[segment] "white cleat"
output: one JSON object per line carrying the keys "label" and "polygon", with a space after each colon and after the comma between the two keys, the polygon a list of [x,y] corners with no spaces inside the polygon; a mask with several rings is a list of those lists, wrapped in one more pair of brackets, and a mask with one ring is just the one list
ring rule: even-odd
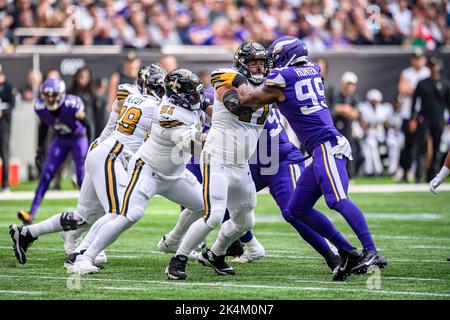
{"label": "white cleat", "polygon": [[170,240],[166,233],[160,240],[157,245],[160,251],[164,253],[176,253],[180,244],[180,241],[176,241]]}
{"label": "white cleat", "polygon": [[76,273],[82,275],[97,273],[98,269],[89,259],[82,255],[78,255],[74,264],[72,268],[74,273]]}
{"label": "white cleat", "polygon": [[264,257],[265,255],[265,250],[264,248],[254,236],[250,242],[244,244],[245,248],[244,252],[241,256],[234,259],[230,262],[237,263],[249,263],[260,259]]}
{"label": "white cleat", "polygon": [[103,268],[107,261],[107,257],[105,252],[103,249],[97,256],[94,260],[93,265],[97,267],[98,268]]}

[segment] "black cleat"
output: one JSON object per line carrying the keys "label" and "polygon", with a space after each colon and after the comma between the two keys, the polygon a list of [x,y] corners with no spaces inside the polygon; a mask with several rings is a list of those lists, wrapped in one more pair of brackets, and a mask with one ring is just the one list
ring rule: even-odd
{"label": "black cleat", "polygon": [[[68,270],[72,270],[74,264],[78,255],[83,254],[83,252],[73,252],[68,255],[66,260],[64,264],[64,268]],[[85,251],[84,249],[83,251]]]}
{"label": "black cleat", "polygon": [[229,246],[225,254],[225,256],[230,256],[232,257],[241,256],[244,252],[243,246],[239,239],[238,239]]}
{"label": "black cleat", "polygon": [[21,220],[24,225],[28,225],[32,224],[33,220],[33,216],[28,212],[22,209],[18,209],[20,210],[17,213],[18,219]]}
{"label": "black cleat", "polygon": [[342,260],[340,256],[341,255],[336,254],[330,249],[327,250],[327,251],[322,254],[326,262],[326,263],[331,270],[332,271],[334,271],[337,267],[341,265]]}
{"label": "black cleat", "polygon": [[168,277],[168,279],[173,280],[185,280],[187,279],[187,275],[185,271],[186,266],[188,259],[188,257],[182,255],[179,255],[172,257],[168,266],[166,267],[165,272]]}
{"label": "black cleat", "polygon": [[450,261],[450,257],[446,259],[448,260],[446,261]]}
{"label": "black cleat", "polygon": [[354,267],[357,266],[362,256],[360,252],[354,248],[353,250],[343,252],[341,255],[341,264],[333,270],[333,281],[342,281],[346,279],[351,273]]}
{"label": "black cleat", "polygon": [[209,249],[199,254],[198,258],[199,262],[205,266],[211,267],[215,270],[217,274],[222,275],[234,275],[235,273],[234,269],[229,265],[225,262],[225,255],[221,256],[217,256]]}
{"label": "black cleat", "polygon": [[16,258],[21,264],[25,264],[27,260],[26,257],[26,253],[27,249],[31,246],[34,240],[37,240],[37,238],[33,238],[29,231],[23,226],[19,226],[14,224],[9,226],[9,231],[10,235],[13,242],[13,248]]}
{"label": "black cleat", "polygon": [[387,261],[379,252],[371,251],[367,249],[363,249],[363,255],[357,265],[352,269],[352,273],[359,274],[363,274],[367,272],[369,270],[374,267],[377,267],[381,269],[387,266]]}

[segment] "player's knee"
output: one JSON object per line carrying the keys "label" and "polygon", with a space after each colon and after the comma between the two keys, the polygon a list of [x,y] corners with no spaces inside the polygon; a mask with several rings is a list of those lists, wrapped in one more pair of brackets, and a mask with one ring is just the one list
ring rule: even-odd
{"label": "player's knee", "polygon": [[216,228],[222,223],[223,217],[223,213],[225,210],[222,211],[222,215],[218,210],[216,211],[211,211],[210,214],[205,214],[204,219],[205,223],[211,228],[215,229]]}
{"label": "player's knee", "polygon": [[283,210],[282,211],[282,215],[285,221],[289,223],[292,223],[290,222],[294,221],[294,217],[292,216],[290,211],[288,210],[290,209],[285,209]]}
{"label": "player's knee", "polygon": [[340,201],[333,196],[328,196],[330,197],[325,197],[325,201],[327,205],[330,209],[335,209],[336,206]]}
{"label": "player's knee", "polygon": [[[302,222],[306,217],[310,211],[311,207],[309,206],[303,205],[302,203],[298,203],[293,201],[290,201],[288,205],[288,209],[286,210],[286,214],[283,210],[283,217],[289,222],[295,220],[293,219],[298,219]],[[288,217],[291,220],[287,220]]]}
{"label": "player's knee", "polygon": [[138,206],[131,206],[133,207],[129,207],[125,215],[124,215],[127,219],[133,223],[135,223],[140,220],[143,216],[144,214],[145,208]]}

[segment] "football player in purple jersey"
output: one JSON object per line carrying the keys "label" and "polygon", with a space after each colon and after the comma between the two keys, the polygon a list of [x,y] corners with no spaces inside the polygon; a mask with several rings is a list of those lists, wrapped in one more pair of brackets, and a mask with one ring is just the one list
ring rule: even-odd
{"label": "football player in purple jersey", "polygon": [[39,181],[32,204],[28,212],[24,210],[20,209],[18,213],[18,218],[25,224],[31,224],[35,218],[37,211],[44,196],[55,174],[69,154],[72,153],[76,168],[77,185],[80,187],[84,176],[84,162],[88,147],[88,140],[87,133],[88,123],[85,118],[84,105],[82,101],[79,97],[66,94],[66,87],[64,81],[58,78],[48,78],[42,85],[40,91],[40,96],[36,101],[34,107],[36,113],[40,120],[38,142],[38,147],[35,161],[37,166],[42,166],[42,162],[44,158],[44,144],[49,125],[53,128],[54,134],[52,141],[47,153]]}
{"label": "football player in purple jersey", "polygon": [[[238,89],[240,106],[256,108],[267,103],[276,102],[281,112],[287,119],[299,140],[312,158],[312,162],[301,175],[289,204],[289,213],[294,217],[299,219],[322,236],[336,245],[342,258],[342,264],[334,269],[334,281],[343,280],[352,273],[361,274],[374,267],[382,268],[387,265],[387,261],[376,248],[362,211],[348,198],[348,175],[346,169],[347,161],[353,160],[349,143],[335,127],[325,100],[323,83],[319,65],[309,62],[307,46],[296,37],[284,36],[274,41],[269,48],[274,69],[270,73],[265,81],[263,88],[254,89],[247,85],[244,77],[237,76],[229,81]],[[325,215],[314,208],[315,203],[323,194],[328,207],[340,213],[358,237],[363,247],[362,254],[344,238]]]}

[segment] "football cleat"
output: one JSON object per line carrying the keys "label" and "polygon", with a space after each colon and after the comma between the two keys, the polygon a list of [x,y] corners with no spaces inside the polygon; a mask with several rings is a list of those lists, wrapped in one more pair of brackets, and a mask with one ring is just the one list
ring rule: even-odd
{"label": "football cleat", "polygon": [[240,256],[244,253],[243,245],[241,243],[239,239],[235,241],[228,247],[225,256],[229,256],[233,257]]}
{"label": "football cleat", "polygon": [[352,273],[359,274],[363,274],[367,272],[369,270],[374,267],[377,267],[381,269],[387,266],[387,261],[379,252],[373,251],[367,249],[363,249],[363,254],[360,260],[357,265],[352,268]]}
{"label": "football cleat", "polygon": [[77,256],[81,254],[78,252],[73,252],[68,255],[64,264],[64,268],[69,272],[74,273],[76,273],[74,269],[73,268]]}
{"label": "football cleat", "polygon": [[166,234],[160,239],[157,245],[159,249],[159,251],[166,253],[176,253],[180,244],[180,242],[178,241],[171,241]]}
{"label": "football cleat", "polygon": [[28,212],[22,209],[18,209],[20,210],[17,213],[18,219],[22,221],[24,225],[27,225],[32,224],[33,220],[33,216]]}
{"label": "football cleat", "polygon": [[352,269],[356,266],[357,266],[360,261],[362,256],[360,252],[354,248],[354,249],[345,252],[341,254],[341,258],[342,260],[340,265],[333,270],[333,281],[342,281],[346,279],[352,272]]}
{"label": "football cleat", "polygon": [[9,230],[10,235],[13,242],[13,248],[16,258],[21,264],[25,264],[27,260],[26,256],[26,252],[33,242],[39,238],[34,238],[26,227],[13,224],[14,225],[10,225]]}
{"label": "football cleat", "polygon": [[216,256],[212,251],[208,249],[200,254],[199,253],[198,260],[201,264],[205,266],[212,267],[218,275],[234,275],[235,273],[234,269],[229,265],[225,262],[225,255],[221,256]]}
{"label": "football cleat", "polygon": [[94,266],[96,266],[98,268],[103,268],[107,261],[107,257],[105,252],[103,249],[96,257],[93,262]]}
{"label": "football cleat", "polygon": [[98,267],[97,267],[86,257],[81,254],[80,254],[78,255],[77,255],[76,259],[72,268],[74,273],[81,274],[79,275],[93,274],[98,272]]}
{"label": "football cleat", "polygon": [[170,261],[168,266],[166,267],[165,272],[168,277],[168,279],[173,280],[185,280],[187,279],[187,275],[185,271],[186,266],[188,259],[188,257],[182,255],[178,255],[173,257],[172,257]]}
{"label": "football cleat", "polygon": [[249,263],[260,259],[264,257],[265,255],[265,250],[264,248],[254,236],[249,242],[245,244],[245,250],[243,254],[236,258],[231,261],[231,262],[238,263]]}

